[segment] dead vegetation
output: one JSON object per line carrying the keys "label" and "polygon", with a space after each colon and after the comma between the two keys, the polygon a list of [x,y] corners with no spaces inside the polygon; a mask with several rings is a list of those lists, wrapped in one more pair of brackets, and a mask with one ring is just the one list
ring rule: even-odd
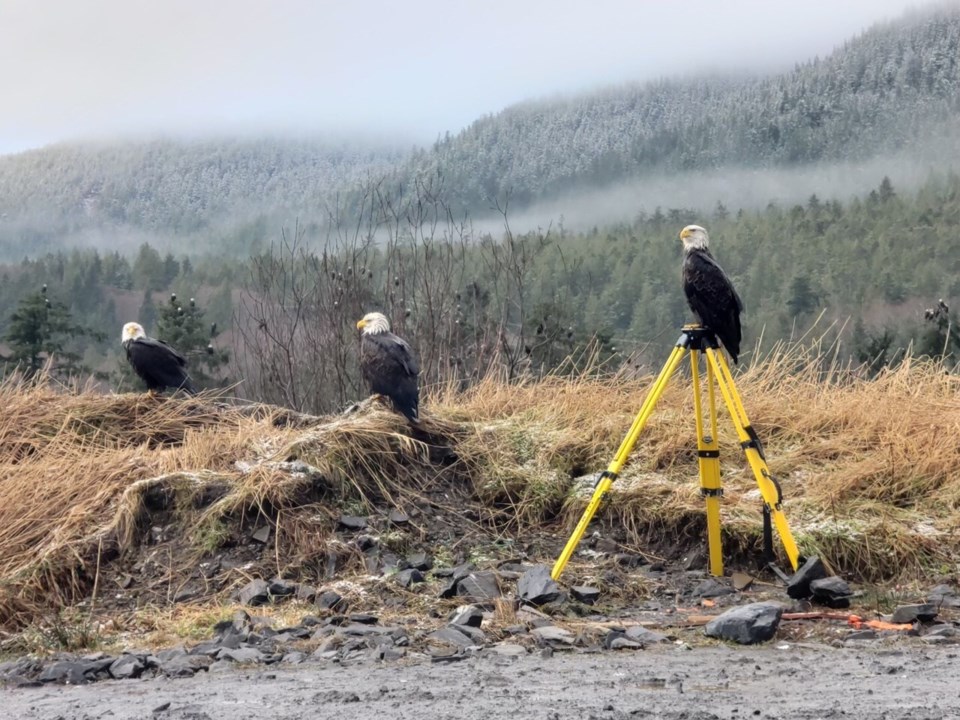
{"label": "dead vegetation", "polygon": [[[157,541],[152,529],[162,525],[177,541],[168,543],[167,599],[201,561],[267,523],[274,539],[259,571],[312,581],[322,580],[340,513],[416,507],[443,509],[493,537],[548,537],[561,547],[590,494],[593,475],[605,466],[649,388],[650,380],[584,374],[508,384],[492,376],[465,392],[439,389],[427,404],[423,428],[413,432],[400,417],[374,404],[341,416],[310,419],[267,406],[238,406],[216,398],[159,398],[140,395],[105,395],[9,380],[0,386],[0,599],[0,626],[12,632],[41,616],[81,601],[98,604],[109,569],[146,554]],[[803,551],[819,554],[850,579],[871,581],[923,577],[953,571],[960,556],[957,528],[960,497],[960,379],[934,364],[912,361],[870,380],[829,364],[820,353],[781,348],[738,375],[737,382],[752,422],[766,442],[770,466],[784,488],[786,514]],[[689,376],[685,367],[670,385],[597,523],[623,543],[641,551],[702,542],[703,516],[697,476]],[[759,497],[722,410],[723,523],[727,556],[758,549],[761,525]],[[419,544],[434,542],[424,521],[413,528]],[[337,576],[362,571],[362,559],[342,564]],[[587,573],[589,561],[575,558],[568,573]]]}

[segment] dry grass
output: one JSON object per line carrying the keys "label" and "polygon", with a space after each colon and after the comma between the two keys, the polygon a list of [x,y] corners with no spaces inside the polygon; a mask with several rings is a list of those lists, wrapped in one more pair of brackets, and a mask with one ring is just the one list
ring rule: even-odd
{"label": "dry grass", "polygon": [[[575,479],[604,468],[645,397],[651,381],[587,374],[509,385],[493,377],[464,393],[438,391],[427,405],[425,428],[413,437],[402,418],[373,406],[350,415],[289,423],[289,414],[274,408],[237,408],[208,397],[167,399],[136,395],[107,396],[10,380],[0,385],[0,598],[0,626],[13,630],[50,611],[96,594],[99,575],[116,557],[137,552],[158,516],[182,536],[182,557],[169,565],[173,589],[180,569],[266,517],[277,536],[275,571],[290,576],[322,557],[334,538],[335,516],[345,506],[382,507],[401,504],[441,488],[459,488],[502,533],[552,529],[562,543],[589,496],[590,485]],[[960,380],[936,365],[914,361],[870,381],[828,364],[820,354],[780,348],[736,377],[747,411],[766,443],[771,468],[784,487],[786,515],[804,551],[816,552],[853,579],[878,580],[953,571],[960,554],[957,530],[960,495]],[[670,540],[702,541],[703,514],[697,479],[689,372],[683,368],[666,392],[599,520],[622,528],[627,541],[641,550]],[[728,554],[758,547],[761,515],[758,494],[725,416],[721,411],[724,533]]]}

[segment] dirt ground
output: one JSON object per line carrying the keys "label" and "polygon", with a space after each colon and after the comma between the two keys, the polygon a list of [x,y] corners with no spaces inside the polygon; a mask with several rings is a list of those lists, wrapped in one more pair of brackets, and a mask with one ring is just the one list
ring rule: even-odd
{"label": "dirt ground", "polygon": [[0,690],[3,717],[51,720],[138,719],[175,720],[348,718],[355,720],[470,718],[596,719],[651,718],[698,720],[756,718],[940,719],[960,717],[960,697],[956,683],[957,646],[926,646],[915,640],[837,648],[816,644],[773,643],[762,648],[662,646],[636,652],[530,654],[519,658],[502,657],[488,652],[453,663],[422,662],[309,665],[206,673],[180,680],[109,681],[83,686],[51,686]]}

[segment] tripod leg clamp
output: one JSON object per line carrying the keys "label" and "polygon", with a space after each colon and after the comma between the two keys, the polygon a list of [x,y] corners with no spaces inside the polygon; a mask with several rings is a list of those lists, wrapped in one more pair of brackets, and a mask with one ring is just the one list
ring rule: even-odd
{"label": "tripod leg clamp", "polygon": [[598,477],[593,488],[597,488],[603,480],[609,478],[612,482],[616,480],[619,474],[608,470],[604,470]]}

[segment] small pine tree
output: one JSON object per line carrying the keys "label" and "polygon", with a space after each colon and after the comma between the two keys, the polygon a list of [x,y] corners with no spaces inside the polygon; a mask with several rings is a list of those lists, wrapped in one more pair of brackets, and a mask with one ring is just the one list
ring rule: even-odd
{"label": "small pine tree", "polygon": [[192,379],[198,387],[209,387],[224,381],[218,371],[229,362],[229,351],[214,347],[213,341],[219,333],[215,322],[208,327],[204,318],[205,314],[192,297],[188,302],[181,303],[175,294],[171,294],[170,301],[161,308],[157,317],[157,337],[175,348],[188,359],[188,368]]}
{"label": "small pine tree", "polygon": [[49,299],[46,286],[42,289],[21,299],[17,308],[10,317],[8,329],[4,339],[12,351],[8,359],[29,377],[34,377],[49,361],[51,373],[64,377],[90,372],[80,364],[80,354],[69,348],[70,340],[83,336],[96,336],[98,335],[74,323],[68,307],[62,302]]}

